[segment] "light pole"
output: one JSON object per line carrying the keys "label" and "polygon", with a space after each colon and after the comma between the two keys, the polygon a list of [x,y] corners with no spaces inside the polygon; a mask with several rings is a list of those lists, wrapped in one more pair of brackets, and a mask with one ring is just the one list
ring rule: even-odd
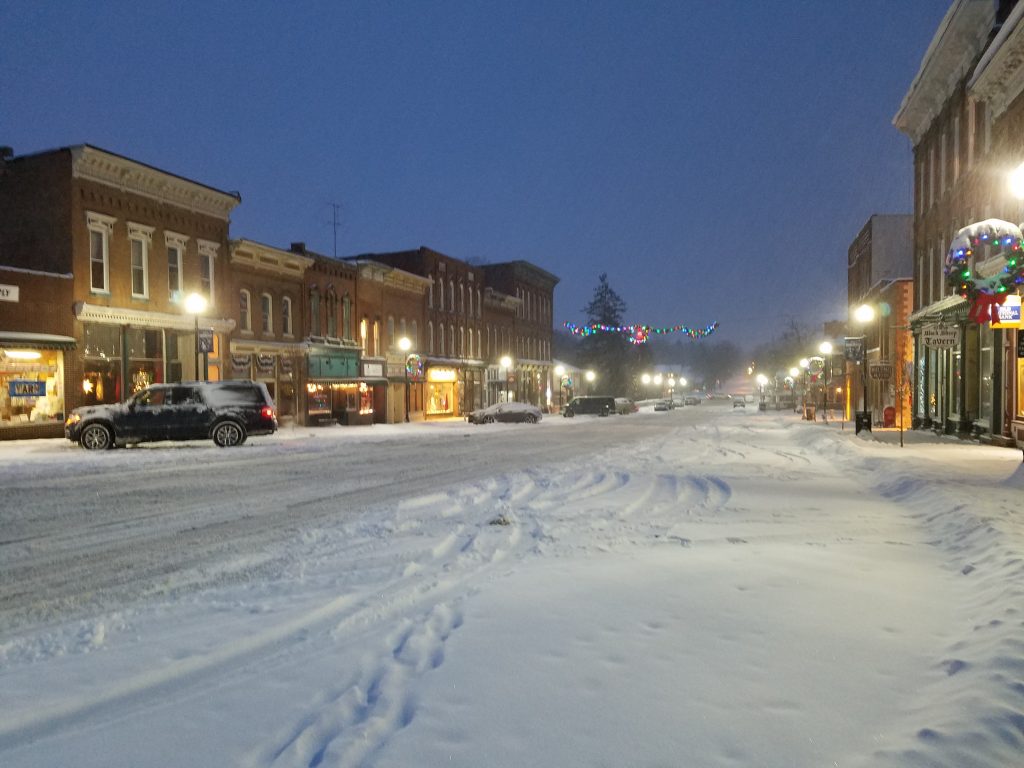
{"label": "light pole", "polygon": [[854,320],[865,329],[862,336],[861,355],[863,402],[863,410],[861,416],[857,421],[855,429],[856,434],[863,429],[871,431],[871,419],[868,402],[867,367],[867,349],[866,326],[875,319],[875,309],[866,303],[854,309]]}
{"label": "light pole", "polygon": [[505,388],[504,401],[509,403],[509,375],[512,364],[511,358],[507,355],[500,357],[499,363],[505,371]]}
{"label": "light pole", "polygon": [[669,394],[670,406],[674,406],[674,389],[676,385],[676,380],[674,376],[670,375],[667,380],[669,390]]}
{"label": "light pole", "polygon": [[796,386],[797,378],[801,371],[796,367],[790,367],[788,380],[789,379],[793,400],[793,411],[797,413],[797,401],[795,388]]}
{"label": "light pole", "polygon": [[410,420],[410,384],[409,375],[410,357],[409,353],[412,346],[411,340],[407,337],[402,336],[398,341],[398,347],[404,353],[405,381],[405,413],[404,420],[407,424]]}
{"label": "light pole", "polygon": [[762,411],[766,410],[765,394],[765,387],[768,382],[768,378],[763,374],[758,373],[756,377],[756,381],[759,387],[759,411]]}
{"label": "light pole", "polygon": [[566,369],[562,364],[555,367],[554,372],[559,381],[559,410],[563,409],[563,394],[565,383]]}
{"label": "light pole", "polygon": [[207,301],[205,297],[198,293],[190,293],[185,300],[185,308],[187,313],[194,315],[195,321],[194,329],[195,335],[196,380],[205,380],[205,372],[201,377],[202,363],[199,333],[199,317],[207,308]]}
{"label": "light pole", "polygon": [[832,374],[832,358],[833,346],[829,341],[824,341],[819,346],[819,351],[828,358],[828,372],[825,376],[825,381],[822,388],[823,396],[823,414],[825,423],[828,424],[828,411],[829,389],[831,384]]}
{"label": "light pole", "polygon": [[588,383],[588,388],[587,393],[588,395],[592,394],[592,388],[596,375],[593,370],[588,370],[585,374],[585,378]]}

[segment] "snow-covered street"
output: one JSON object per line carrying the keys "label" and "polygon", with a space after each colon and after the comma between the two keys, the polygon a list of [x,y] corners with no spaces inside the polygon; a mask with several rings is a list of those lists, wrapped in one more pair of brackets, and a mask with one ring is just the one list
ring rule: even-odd
{"label": "snow-covered street", "polygon": [[802,422],[795,414],[705,406],[600,419],[546,417],[540,424],[471,426],[463,422],[285,430],[226,451],[207,443],[145,445],[95,455],[58,439],[0,444],[0,766],[581,766],[798,767],[839,766],[1001,767],[1021,764],[1024,744],[1024,536],[1019,509],[1024,481],[1020,452],[914,433],[854,437],[852,426]]}

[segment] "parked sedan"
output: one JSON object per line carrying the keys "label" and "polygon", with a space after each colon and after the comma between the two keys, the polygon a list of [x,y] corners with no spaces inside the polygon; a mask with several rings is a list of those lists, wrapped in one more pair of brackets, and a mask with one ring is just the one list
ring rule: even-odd
{"label": "parked sedan", "polygon": [[536,423],[542,419],[542,412],[538,407],[527,403],[510,402],[508,403],[497,403],[482,409],[475,410],[467,415],[467,421],[474,424],[484,424],[496,422],[513,422]]}
{"label": "parked sedan", "polygon": [[630,399],[622,397],[617,397],[615,400],[615,408],[617,414],[624,415],[634,413],[639,410],[636,404]]}
{"label": "parked sedan", "polygon": [[687,395],[683,401],[684,405],[700,405],[702,401],[701,397],[694,395]]}

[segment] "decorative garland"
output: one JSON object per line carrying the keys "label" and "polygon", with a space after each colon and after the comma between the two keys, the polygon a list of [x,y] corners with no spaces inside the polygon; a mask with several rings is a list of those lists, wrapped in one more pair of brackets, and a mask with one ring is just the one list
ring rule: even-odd
{"label": "decorative garland", "polygon": [[702,329],[694,329],[680,325],[658,328],[646,325],[613,326],[598,324],[582,326],[569,322],[562,323],[572,334],[585,337],[599,332],[624,334],[632,344],[645,344],[651,334],[659,335],[678,332],[683,333],[693,340],[704,338],[714,332],[718,326],[718,321]]}
{"label": "decorative garland", "polygon": [[[954,238],[946,258],[944,271],[948,285],[960,295],[974,303],[968,318],[977,323],[998,322],[998,309],[1009,293],[1015,292],[1024,281],[1024,239],[1020,228],[1012,223],[996,219],[989,219],[961,229]],[[978,274],[980,264],[994,269],[993,273],[984,277]],[[1003,265],[991,266],[1001,256]]]}

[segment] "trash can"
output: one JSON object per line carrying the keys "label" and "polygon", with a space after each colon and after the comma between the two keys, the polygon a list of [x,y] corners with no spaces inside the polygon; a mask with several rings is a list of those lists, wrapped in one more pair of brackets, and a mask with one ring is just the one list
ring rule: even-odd
{"label": "trash can", "polygon": [[767,409],[767,403],[764,401],[760,401],[758,405],[758,410],[761,411],[766,411]]}
{"label": "trash can", "polygon": [[871,422],[871,413],[869,412],[860,411],[855,414],[855,434],[859,434],[861,430],[871,431],[872,427]]}
{"label": "trash can", "polygon": [[812,421],[816,420],[815,406],[811,404],[805,404],[804,409],[803,416],[804,420],[808,420]]}

